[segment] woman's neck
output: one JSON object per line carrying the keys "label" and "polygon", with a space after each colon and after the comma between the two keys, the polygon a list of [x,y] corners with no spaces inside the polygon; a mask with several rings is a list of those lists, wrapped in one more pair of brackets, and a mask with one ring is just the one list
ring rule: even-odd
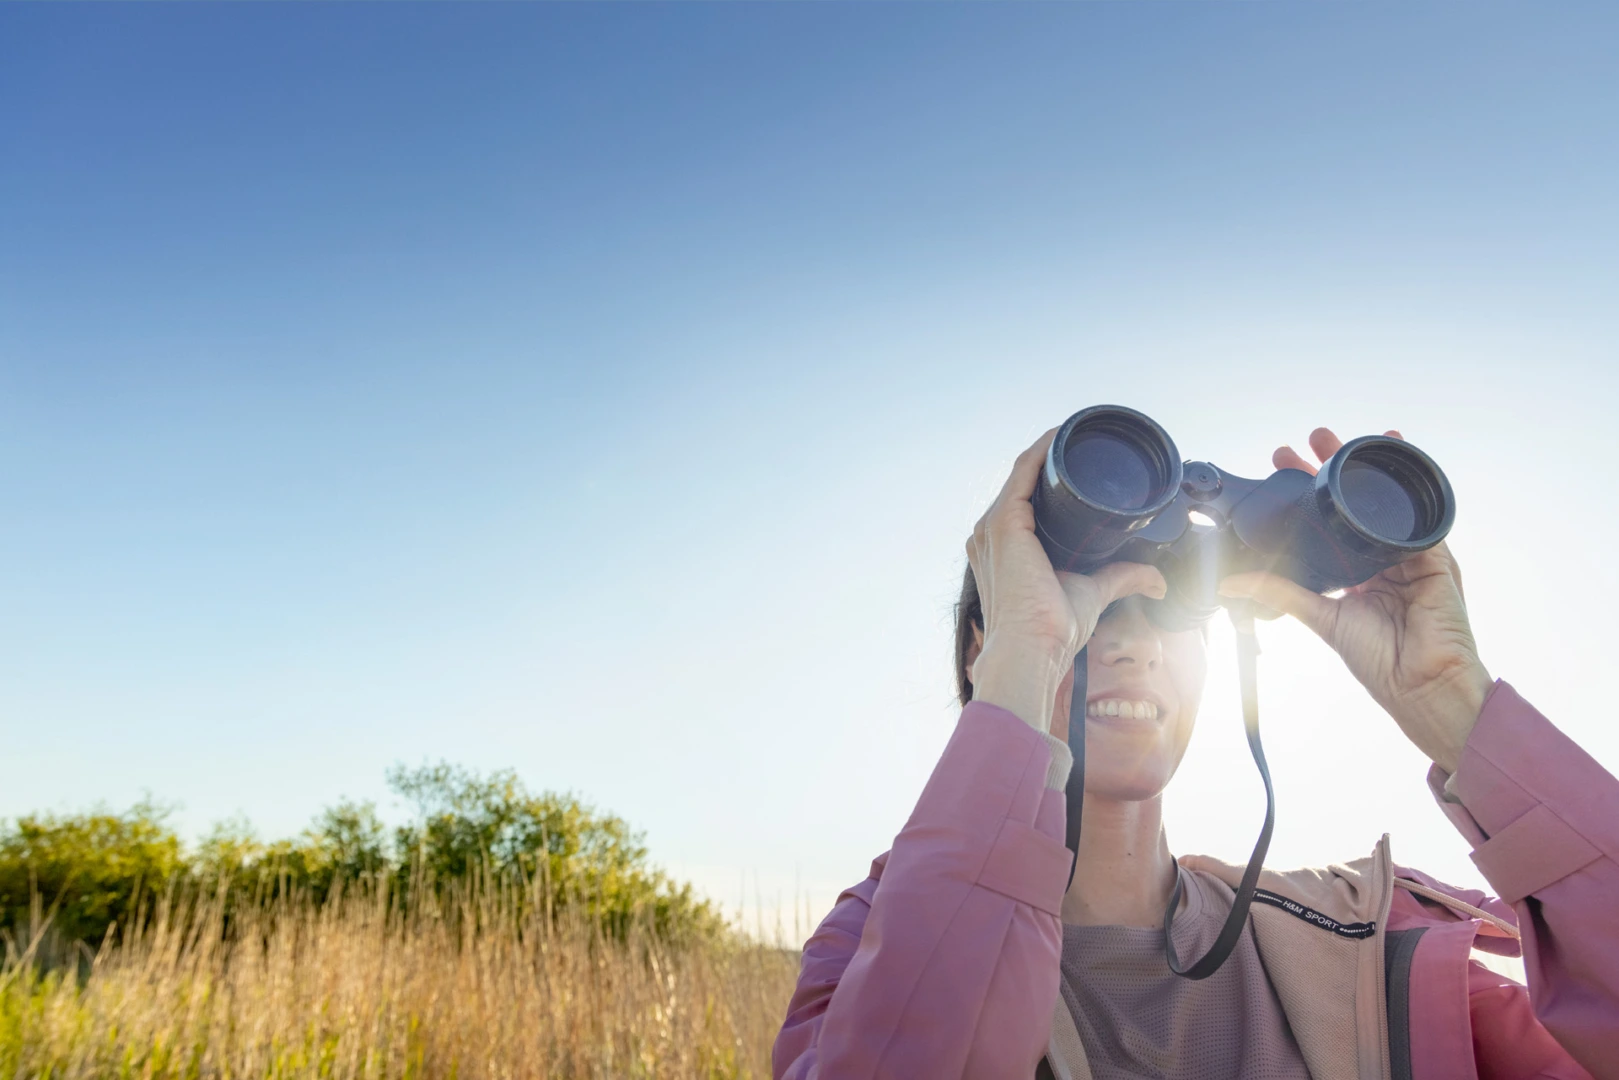
{"label": "woman's neck", "polygon": [[1081,925],[1118,925],[1148,928],[1162,926],[1164,911],[1176,881],[1177,868],[1162,827],[1161,797],[1135,803],[1085,796],[1081,834],[1075,872],[1061,909],[1062,922]]}

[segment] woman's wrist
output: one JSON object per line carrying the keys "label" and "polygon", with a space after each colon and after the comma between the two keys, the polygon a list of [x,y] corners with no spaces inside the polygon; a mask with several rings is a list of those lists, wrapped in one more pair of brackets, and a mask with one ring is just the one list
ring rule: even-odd
{"label": "woman's wrist", "polygon": [[973,699],[1003,708],[1017,716],[1039,732],[1048,733],[1057,689],[1071,667],[1074,657],[1062,655],[1063,651],[1050,643],[1004,639],[998,640],[992,633],[973,666]]}
{"label": "woman's wrist", "polygon": [[1462,753],[1495,683],[1481,663],[1469,666],[1428,692],[1427,699],[1414,708],[1402,710],[1395,718],[1410,739],[1445,772],[1454,774],[1459,766]]}

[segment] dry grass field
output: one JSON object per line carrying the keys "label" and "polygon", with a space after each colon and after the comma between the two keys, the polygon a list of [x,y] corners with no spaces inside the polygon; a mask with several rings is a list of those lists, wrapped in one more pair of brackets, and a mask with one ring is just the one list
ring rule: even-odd
{"label": "dry grass field", "polygon": [[170,898],[158,904],[143,929],[74,963],[39,965],[27,942],[9,942],[0,975],[0,1077],[11,1078],[418,1078],[768,1077],[770,1047],[791,991],[798,955],[739,935],[674,947],[634,925],[621,941],[603,935],[598,923],[574,912],[551,916],[519,886],[473,885],[420,903],[400,904],[384,886],[354,888],[316,905],[306,895],[228,909],[219,897]]}

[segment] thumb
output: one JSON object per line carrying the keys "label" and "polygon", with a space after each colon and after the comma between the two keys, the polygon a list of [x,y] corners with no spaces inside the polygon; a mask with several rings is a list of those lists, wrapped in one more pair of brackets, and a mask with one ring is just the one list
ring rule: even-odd
{"label": "thumb", "polygon": [[1337,601],[1315,593],[1285,577],[1264,572],[1246,572],[1228,576],[1219,583],[1218,592],[1223,597],[1252,599],[1262,606],[1291,615],[1325,640],[1329,640],[1337,612]]}
{"label": "thumb", "polygon": [[1098,589],[1099,611],[1104,610],[1110,603],[1138,593],[1154,599],[1163,599],[1167,586],[1161,572],[1155,566],[1129,562],[1113,562],[1105,565],[1089,575]]}

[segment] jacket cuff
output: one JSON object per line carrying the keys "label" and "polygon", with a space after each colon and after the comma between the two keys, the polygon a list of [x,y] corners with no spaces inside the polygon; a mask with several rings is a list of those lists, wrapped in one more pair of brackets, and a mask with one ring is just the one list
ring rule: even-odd
{"label": "jacket cuff", "polygon": [[1065,741],[1058,739],[1048,733],[1043,733],[1051,754],[1051,759],[1046,776],[1045,787],[1049,790],[1064,791],[1074,762],[1072,751]]}
{"label": "jacket cuff", "polygon": [[1503,681],[1497,681],[1464,748],[1456,773],[1450,776],[1436,766],[1430,770],[1429,785],[1441,807],[1473,845],[1472,860],[1502,900],[1512,904],[1570,875],[1604,855],[1598,838],[1582,832],[1577,823],[1619,821],[1619,788],[1611,776]]}

